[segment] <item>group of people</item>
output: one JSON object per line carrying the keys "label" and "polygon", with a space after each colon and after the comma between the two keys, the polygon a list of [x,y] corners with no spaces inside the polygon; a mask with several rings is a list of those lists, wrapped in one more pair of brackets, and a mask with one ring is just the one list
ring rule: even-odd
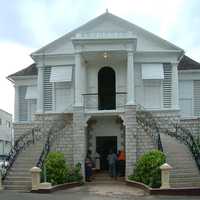
{"label": "group of people", "polygon": [[[119,150],[117,154],[112,150],[110,150],[108,155],[107,158],[109,171],[109,175],[114,178],[115,178],[116,180],[117,176],[121,177],[125,176],[125,152],[123,148],[120,150]],[[92,182],[92,169],[95,165],[93,161],[92,160],[91,153],[90,149],[87,153],[87,155],[85,161],[85,173],[86,181],[90,182],[91,180]],[[96,166],[99,162],[99,158],[101,156],[96,157]]]}
{"label": "group of people", "polygon": [[121,149],[117,154],[112,150],[110,150],[107,160],[108,160],[109,169],[109,173],[111,177],[116,178],[117,178],[117,176],[123,177],[124,175],[125,177],[125,154],[124,149]]}

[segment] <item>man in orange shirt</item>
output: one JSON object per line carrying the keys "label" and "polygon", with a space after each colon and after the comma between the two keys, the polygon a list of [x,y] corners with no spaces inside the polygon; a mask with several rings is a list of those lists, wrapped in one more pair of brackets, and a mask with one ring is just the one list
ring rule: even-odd
{"label": "man in orange shirt", "polygon": [[125,177],[125,152],[123,146],[119,152],[118,158],[119,170],[119,176],[123,177],[124,175]]}

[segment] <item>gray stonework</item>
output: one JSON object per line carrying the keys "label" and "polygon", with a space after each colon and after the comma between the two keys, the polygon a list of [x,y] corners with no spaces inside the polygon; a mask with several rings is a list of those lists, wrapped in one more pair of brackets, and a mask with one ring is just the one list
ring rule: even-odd
{"label": "gray stonework", "polygon": [[14,135],[14,139],[15,141],[23,134],[29,131],[34,127],[34,123],[13,123]]}
{"label": "gray stonework", "polygon": [[65,123],[65,128],[56,133],[56,137],[54,142],[51,148],[51,151],[58,151],[63,153],[65,157],[66,162],[71,165],[73,165],[73,115],[71,114],[67,115],[65,115],[66,125]]}
{"label": "gray stonework", "polygon": [[153,140],[150,134],[151,133],[146,132],[143,128],[138,125],[137,128],[137,159],[145,153],[154,149],[156,149],[155,145],[154,144]]}
{"label": "gray stonework", "polygon": [[136,152],[137,154],[136,144],[137,146],[137,131],[136,112],[136,106],[132,105],[126,105],[125,108],[125,122],[126,126],[125,128],[126,132],[125,134],[126,148],[125,146],[126,154],[126,177],[127,177],[133,173],[134,166],[136,162],[137,157]]}
{"label": "gray stonework", "polygon": [[196,138],[200,137],[200,118],[197,118],[193,119],[181,119],[180,121],[181,125],[187,129],[189,129],[195,138]]}
{"label": "gray stonework", "polygon": [[86,142],[85,119],[83,108],[84,107],[74,107],[73,122],[73,156],[74,164],[80,163],[82,167],[82,172],[84,176],[84,169],[86,153]]}

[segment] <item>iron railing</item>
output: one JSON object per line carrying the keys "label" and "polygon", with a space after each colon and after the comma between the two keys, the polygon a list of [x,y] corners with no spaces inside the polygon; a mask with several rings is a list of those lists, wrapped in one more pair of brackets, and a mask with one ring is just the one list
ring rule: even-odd
{"label": "iron railing", "polygon": [[46,136],[46,140],[44,144],[43,149],[38,160],[37,161],[36,166],[40,168],[42,168],[45,160],[49,153],[51,149],[53,143],[57,140],[60,135],[59,133],[64,129],[66,124],[65,124],[64,120],[63,122],[59,122],[59,127],[57,123],[54,123],[51,127],[49,131],[48,131]]}
{"label": "iron railing", "polygon": [[[108,110],[106,109],[100,109],[101,105],[98,104],[100,104],[99,99],[99,94],[97,93],[89,93],[87,94],[83,94],[84,106],[85,110]],[[114,94],[115,98],[115,106],[111,105],[111,107],[116,107],[112,110],[120,109],[123,109],[126,103],[126,94],[128,93],[124,92],[117,92]]]}
{"label": "iron railing", "polygon": [[145,130],[150,132],[152,137],[155,144],[158,148],[159,150],[163,151],[162,143],[160,135],[160,133],[166,134],[170,136],[175,138],[186,145],[187,145],[193,156],[196,162],[198,168],[200,171],[200,149],[191,131],[185,128],[181,125],[179,121],[173,122],[167,115],[165,122],[164,122],[160,120],[163,120],[158,117],[154,117],[154,115],[149,111],[144,110],[141,106],[138,106],[136,118],[139,125],[141,125]]}
{"label": "iron railing", "polygon": [[191,132],[187,129],[181,126],[181,125],[177,123],[172,125],[174,125],[174,131],[172,131],[167,129],[163,132],[166,134],[170,136],[175,138],[186,145],[187,145],[191,152],[194,158],[198,168],[200,171],[200,149],[197,143],[197,142]]}
{"label": "iron railing", "polygon": [[153,142],[155,146],[158,150],[163,151],[163,149],[160,134],[160,130],[159,125],[151,112],[145,110],[142,106],[138,105],[137,107],[136,118],[138,125],[140,125],[144,130],[150,134],[153,140]]}
{"label": "iron railing", "polygon": [[12,166],[17,157],[22,150],[26,148],[31,144],[33,144],[37,141],[41,139],[42,135],[40,128],[36,127],[33,128],[23,134],[15,141],[14,145],[11,149],[3,165],[0,173],[2,173],[2,178],[4,179],[6,176],[9,170]]}

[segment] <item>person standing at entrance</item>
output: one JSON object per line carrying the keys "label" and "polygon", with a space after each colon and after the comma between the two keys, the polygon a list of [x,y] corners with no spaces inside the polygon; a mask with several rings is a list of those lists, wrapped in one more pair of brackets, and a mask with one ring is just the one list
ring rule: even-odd
{"label": "person standing at entrance", "polygon": [[85,161],[85,173],[86,181],[88,181],[88,182],[92,181],[92,164],[93,166],[91,156],[91,152],[92,151],[88,150],[87,155]]}
{"label": "person standing at entrance", "polygon": [[109,154],[107,159],[108,159],[109,168],[109,172],[110,176],[116,178],[117,176],[117,172],[116,171],[117,165],[116,167],[117,163],[117,157],[113,150],[111,150]]}
{"label": "person standing at entrance", "polygon": [[118,158],[118,162],[119,168],[118,167],[119,171],[119,176],[121,176],[121,177],[125,176],[125,152],[123,146],[122,148],[119,152]]}

